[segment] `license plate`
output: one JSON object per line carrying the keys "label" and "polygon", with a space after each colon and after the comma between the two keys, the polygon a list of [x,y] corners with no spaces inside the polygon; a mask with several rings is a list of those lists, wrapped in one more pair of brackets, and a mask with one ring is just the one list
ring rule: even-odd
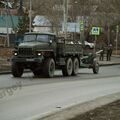
{"label": "license plate", "polygon": [[26,61],[31,62],[35,61],[33,60],[35,59],[26,59]]}

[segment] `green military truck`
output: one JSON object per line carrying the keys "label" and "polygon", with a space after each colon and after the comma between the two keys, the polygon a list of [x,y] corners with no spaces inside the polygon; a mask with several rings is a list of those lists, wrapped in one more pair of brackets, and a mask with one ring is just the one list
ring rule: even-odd
{"label": "green military truck", "polygon": [[77,75],[80,65],[80,63],[82,55],[82,45],[78,43],[80,42],[78,41],[66,40],[62,37],[58,37],[53,33],[26,33],[24,36],[24,38],[23,43],[19,44],[19,45],[14,51],[14,55],[12,58],[12,73],[14,77],[21,77],[24,71],[24,69],[30,69],[33,73],[36,76],[43,75],[46,77],[53,77],[54,75],[55,69],[59,69],[62,70],[63,75],[66,76]]}

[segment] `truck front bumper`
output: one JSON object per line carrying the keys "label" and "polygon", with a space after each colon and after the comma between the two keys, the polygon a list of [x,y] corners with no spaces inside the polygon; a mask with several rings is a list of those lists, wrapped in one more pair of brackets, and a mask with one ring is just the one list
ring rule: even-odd
{"label": "truck front bumper", "polygon": [[38,58],[36,58],[38,57],[34,58],[20,57],[14,56],[14,58],[13,56],[11,60],[12,62],[25,63],[32,63],[30,62],[35,63],[42,63],[43,59],[43,57],[42,56]]}

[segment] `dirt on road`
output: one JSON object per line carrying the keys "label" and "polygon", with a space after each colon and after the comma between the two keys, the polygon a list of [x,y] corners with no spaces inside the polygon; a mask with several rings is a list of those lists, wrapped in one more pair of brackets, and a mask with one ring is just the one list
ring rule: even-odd
{"label": "dirt on road", "polygon": [[120,120],[120,100],[119,100],[117,101],[116,101],[107,105],[100,107],[99,107],[95,109],[80,115],[75,117],[76,118],[69,119],[72,120]]}

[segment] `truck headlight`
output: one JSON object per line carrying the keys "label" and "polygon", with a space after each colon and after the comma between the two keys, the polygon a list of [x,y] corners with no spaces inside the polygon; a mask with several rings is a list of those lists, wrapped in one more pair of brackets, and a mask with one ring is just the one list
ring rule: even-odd
{"label": "truck headlight", "polygon": [[16,52],[14,52],[14,55],[17,56],[19,54]]}
{"label": "truck headlight", "polygon": [[36,54],[39,56],[43,55],[39,52]]}

